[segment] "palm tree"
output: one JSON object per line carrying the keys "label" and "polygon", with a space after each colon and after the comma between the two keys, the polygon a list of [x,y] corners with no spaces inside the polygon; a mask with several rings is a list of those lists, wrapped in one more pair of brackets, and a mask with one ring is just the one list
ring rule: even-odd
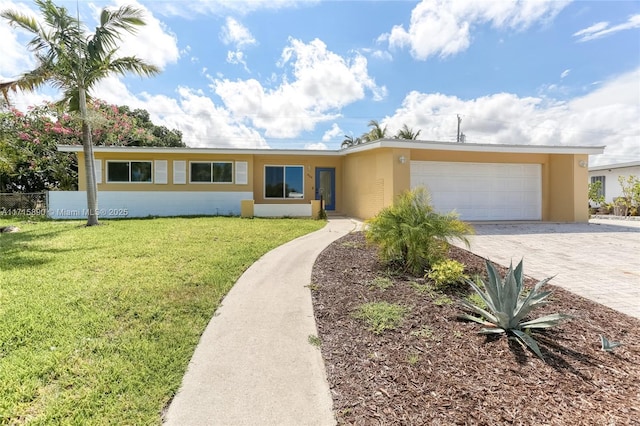
{"label": "palm tree", "polygon": [[341,149],[344,149],[351,146],[357,145],[362,143],[362,139],[358,137],[354,139],[354,137],[349,135],[345,135],[345,139],[343,141],[341,145]]}
{"label": "palm tree", "polygon": [[371,130],[363,135],[362,138],[365,142],[368,142],[380,139],[385,139],[387,132],[387,127],[381,128],[380,124],[375,120],[370,120],[367,126],[371,127]]}
{"label": "palm tree", "polygon": [[413,129],[411,129],[406,125],[408,124],[404,124],[402,128],[398,132],[394,138],[399,139],[416,140],[419,135],[421,132],[421,130],[418,130],[418,131],[414,133]]}
{"label": "palm tree", "polygon": [[121,31],[135,33],[136,27],[144,25],[141,10],[126,5],[114,10],[103,9],[100,16],[100,23],[94,33],[88,33],[79,20],[69,15],[66,8],[57,6],[50,0],[35,0],[45,24],[41,24],[33,18],[16,11],[6,10],[0,13],[12,25],[33,34],[33,38],[28,45],[29,50],[34,52],[37,63],[36,69],[25,73],[15,80],[0,84],[0,91],[6,94],[7,90],[34,90],[48,82],[63,92],[60,104],[66,106],[71,112],[79,112],[82,123],[82,138],[86,176],[88,217],[87,226],[98,225],[98,205],[91,129],[87,111],[87,100],[91,98],[91,89],[102,79],[111,74],[124,74],[131,72],[141,75],[152,75],[158,73],[159,69],[136,57],[116,57],[117,43],[121,38]]}

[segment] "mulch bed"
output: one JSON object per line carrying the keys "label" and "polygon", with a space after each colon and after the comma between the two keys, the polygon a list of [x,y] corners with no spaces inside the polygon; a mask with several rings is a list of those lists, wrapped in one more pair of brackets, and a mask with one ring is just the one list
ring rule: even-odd
{"label": "mulch bed", "polygon": [[[375,425],[501,425],[505,424],[546,425],[640,425],[640,321],[549,284],[548,288],[553,290],[552,303],[534,312],[535,317],[549,313],[560,312],[572,315],[573,319],[545,332],[534,333],[547,363],[505,335],[490,337],[477,333],[481,325],[457,319],[462,308],[449,301],[465,296],[466,288],[454,289],[445,294],[419,290],[426,281],[401,273],[392,274],[379,261],[375,247],[367,245],[362,233],[352,233],[332,244],[319,256],[313,270],[312,289],[315,314],[338,424]],[[357,306],[370,301],[384,301],[401,304],[412,309],[398,328],[376,335],[360,320],[352,315]],[[463,249],[451,247],[449,256],[465,264],[467,275],[485,274],[485,260]],[[624,343],[612,353],[601,351],[599,334]],[[385,290],[370,286],[377,276],[392,277],[393,286]]]}

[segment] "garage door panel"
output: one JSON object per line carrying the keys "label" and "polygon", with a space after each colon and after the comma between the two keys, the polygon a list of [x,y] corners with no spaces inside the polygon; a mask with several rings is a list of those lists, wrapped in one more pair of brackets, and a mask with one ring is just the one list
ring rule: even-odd
{"label": "garage door panel", "polygon": [[411,161],[411,187],[424,186],[430,191],[433,204],[437,211],[445,213],[455,210],[463,220],[541,220],[541,166],[536,164],[469,163]]}

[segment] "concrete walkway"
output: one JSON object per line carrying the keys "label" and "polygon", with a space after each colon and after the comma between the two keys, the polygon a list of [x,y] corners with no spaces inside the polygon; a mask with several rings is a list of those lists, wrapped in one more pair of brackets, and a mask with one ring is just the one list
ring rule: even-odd
{"label": "concrete walkway", "polygon": [[[550,283],[636,318],[640,318],[640,221],[620,220],[592,219],[589,224],[557,224],[553,223],[507,224],[474,224],[477,234],[471,237],[471,251],[494,262],[507,266],[512,260],[515,265],[524,258],[524,274],[539,279],[555,275]],[[465,246],[456,242],[461,247]]]}
{"label": "concrete walkway", "polygon": [[332,242],[359,227],[358,223],[348,219],[332,218],[323,229],[294,240],[267,253],[245,272],[227,295],[203,334],[192,358],[180,389],[165,414],[165,424],[180,426],[213,425],[335,425],[329,388],[320,350],[308,342],[309,335],[317,336],[309,285],[314,262],[322,250]]}

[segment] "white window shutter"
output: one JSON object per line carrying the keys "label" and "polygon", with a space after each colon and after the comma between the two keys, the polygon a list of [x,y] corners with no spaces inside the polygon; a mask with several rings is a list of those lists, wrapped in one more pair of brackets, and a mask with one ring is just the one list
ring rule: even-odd
{"label": "white window shutter", "polygon": [[186,184],[186,161],[182,160],[173,160],[173,184]]}
{"label": "white window shutter", "polygon": [[235,162],[236,174],[236,184],[247,184],[248,182],[248,163],[243,161],[239,162]]}
{"label": "white window shutter", "polygon": [[102,161],[100,160],[94,160],[94,164],[95,174],[96,184],[101,183],[102,183]]}
{"label": "white window shutter", "polygon": [[154,173],[155,171],[154,179],[155,184],[167,184],[167,160],[154,160]]}

